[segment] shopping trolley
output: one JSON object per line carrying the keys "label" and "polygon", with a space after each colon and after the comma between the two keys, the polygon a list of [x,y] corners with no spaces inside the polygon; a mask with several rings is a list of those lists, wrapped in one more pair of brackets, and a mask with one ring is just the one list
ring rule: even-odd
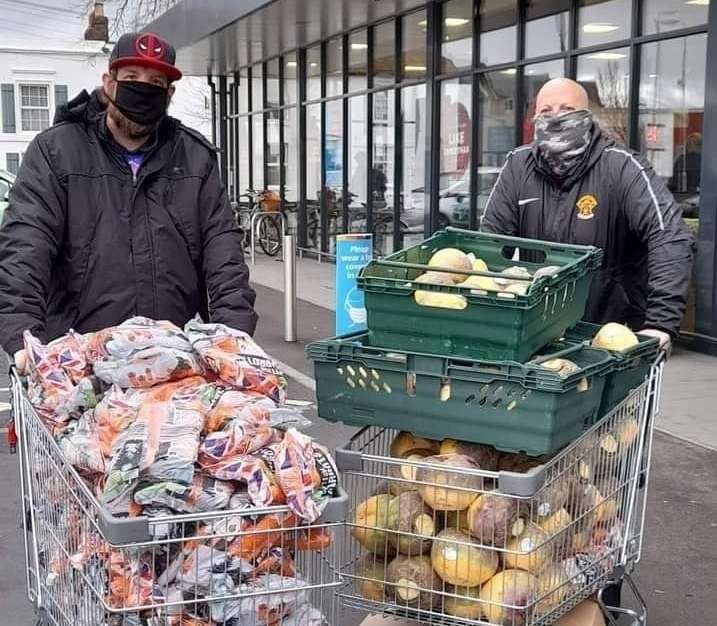
{"label": "shopping trolley", "polygon": [[[654,420],[659,408],[663,359],[654,362],[646,379],[615,408],[566,449],[526,471],[489,471],[434,462],[428,455],[436,453],[419,449],[401,458],[392,458],[389,452],[397,430],[369,425],[357,433],[347,446],[335,452],[350,499],[349,516],[341,554],[343,585],[339,591],[340,605],[368,612],[399,616],[428,623],[527,626],[547,626],[610,583],[626,581],[637,597],[638,610],[622,610],[623,624],[645,625],[647,610],[630,576],[641,555]],[[600,602],[611,624],[616,623],[608,606]],[[511,457],[524,464],[526,456]]]}
{"label": "shopping trolley", "polygon": [[[335,592],[340,583],[337,571],[337,529],[345,520],[348,497],[343,492],[330,500],[320,519],[310,526],[299,523],[286,505],[206,513],[127,518],[112,516],[102,508],[79,472],[65,460],[58,445],[29,402],[21,378],[12,373],[13,406],[19,439],[20,479],[28,598],[36,608],[39,624],[57,626],[182,626],[267,625],[316,626],[337,624]],[[260,551],[266,556],[260,568],[252,565]]]}

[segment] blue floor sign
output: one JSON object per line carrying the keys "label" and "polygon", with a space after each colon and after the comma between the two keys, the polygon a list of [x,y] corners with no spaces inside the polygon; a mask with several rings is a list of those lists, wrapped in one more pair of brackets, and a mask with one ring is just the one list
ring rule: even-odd
{"label": "blue floor sign", "polygon": [[336,237],[336,335],[342,335],[366,329],[366,313],[363,294],[357,287],[357,277],[361,269],[372,259],[373,251],[373,237],[369,234],[343,234]]}

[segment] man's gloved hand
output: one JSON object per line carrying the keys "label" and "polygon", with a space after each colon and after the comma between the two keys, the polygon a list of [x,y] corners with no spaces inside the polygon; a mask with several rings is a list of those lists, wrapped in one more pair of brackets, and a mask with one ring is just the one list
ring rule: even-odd
{"label": "man's gloved hand", "polygon": [[17,371],[21,376],[27,375],[27,354],[25,350],[21,349],[14,354],[14,364]]}
{"label": "man's gloved hand", "polygon": [[657,329],[652,329],[648,328],[639,331],[640,334],[645,335],[659,339],[660,348],[668,354],[670,353],[671,349],[671,338],[669,334]]}

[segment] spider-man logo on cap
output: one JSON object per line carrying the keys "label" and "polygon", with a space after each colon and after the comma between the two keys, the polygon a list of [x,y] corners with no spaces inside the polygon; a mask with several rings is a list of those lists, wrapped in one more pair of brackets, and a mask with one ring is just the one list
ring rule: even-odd
{"label": "spider-man logo on cap", "polygon": [[126,33],[119,38],[112,51],[109,66],[111,70],[130,65],[137,65],[151,67],[165,73],[171,81],[179,80],[182,76],[180,70],[174,65],[176,56],[174,48],[168,43],[153,33]]}

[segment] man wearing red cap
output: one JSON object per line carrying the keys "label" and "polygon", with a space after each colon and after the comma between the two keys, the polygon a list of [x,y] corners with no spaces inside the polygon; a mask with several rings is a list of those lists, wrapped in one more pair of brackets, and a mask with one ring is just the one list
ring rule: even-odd
{"label": "man wearing red cap", "polygon": [[170,320],[180,325],[197,315],[253,334],[257,319],[253,306],[255,297],[243,257],[240,233],[235,229],[226,190],[220,179],[215,148],[200,135],[166,114],[176,80],[181,79],[172,46],[151,33],[132,33],[121,36],[111,54],[102,87],[90,95],[85,91],[57,111],[54,126],[40,133],[27,148],[0,232],[0,344],[23,369],[22,332],[26,329],[47,342],[72,328],[82,333],[117,324],[134,315]]}

